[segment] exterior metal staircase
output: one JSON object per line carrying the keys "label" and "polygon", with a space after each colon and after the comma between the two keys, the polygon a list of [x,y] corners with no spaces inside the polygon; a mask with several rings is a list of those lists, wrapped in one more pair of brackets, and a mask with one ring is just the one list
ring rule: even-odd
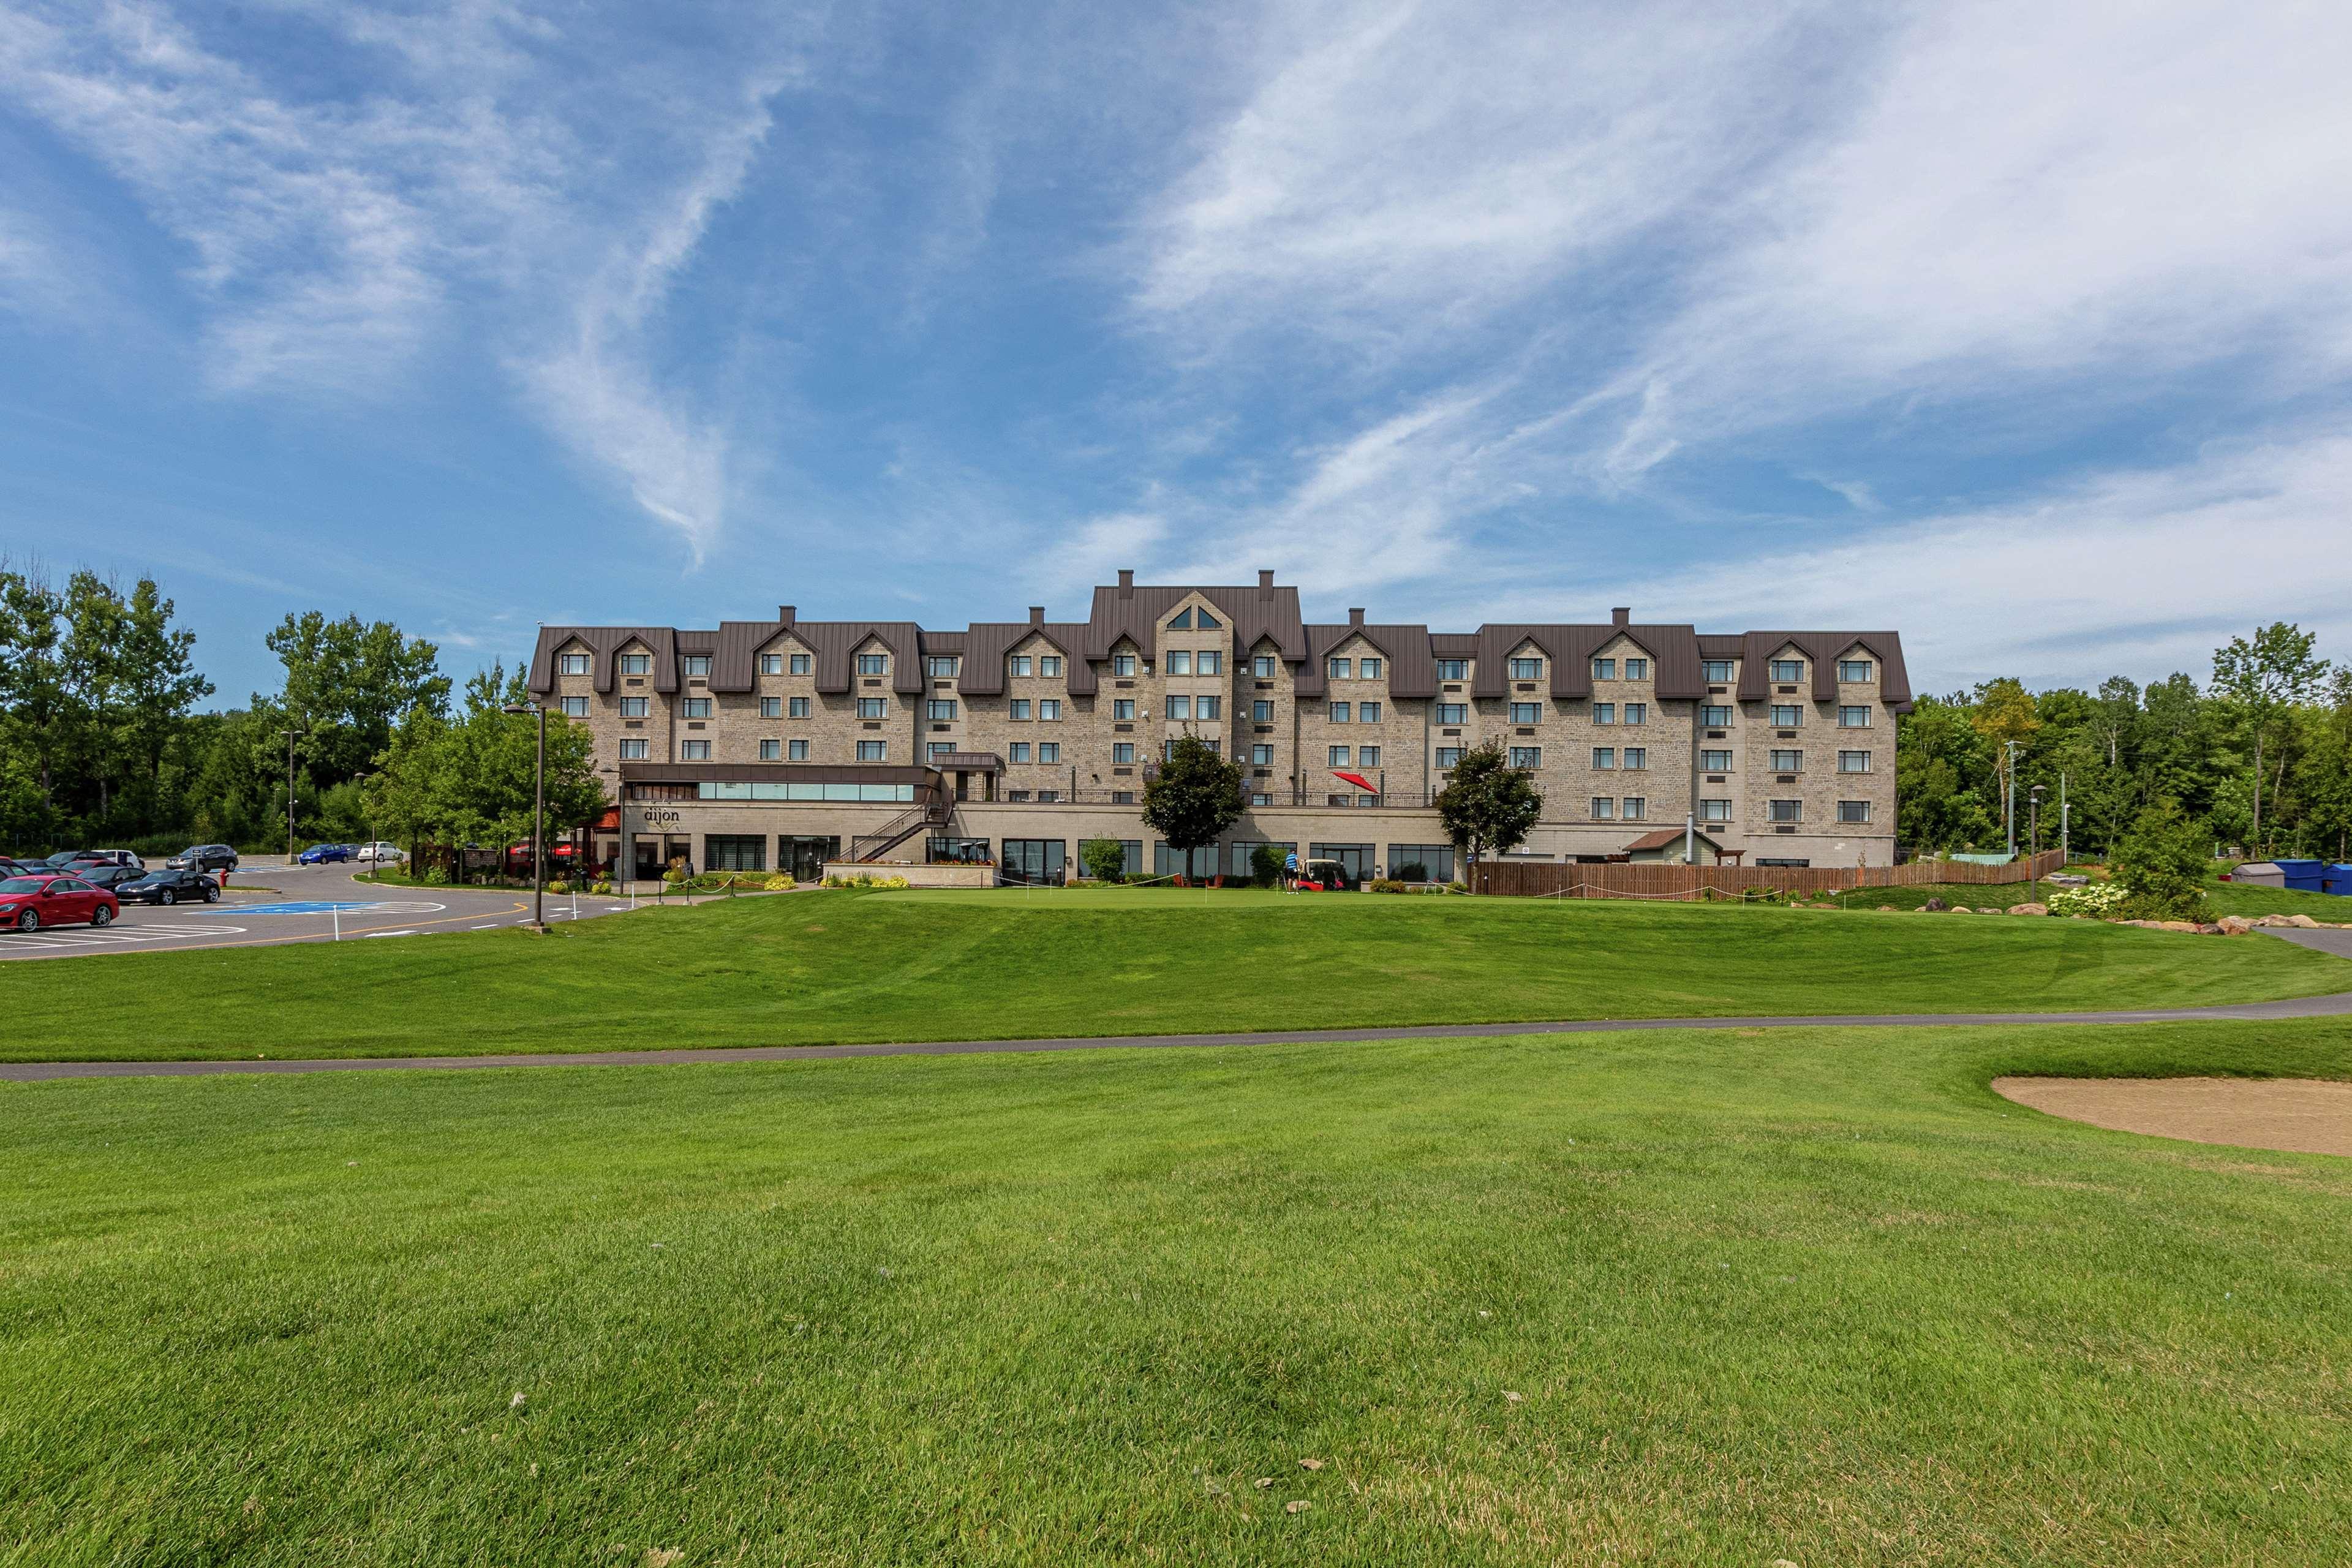
{"label": "exterior metal staircase", "polygon": [[851,841],[849,859],[861,864],[873,862],[916,833],[926,828],[945,826],[952,815],[952,801],[933,794],[873,834],[855,836]]}

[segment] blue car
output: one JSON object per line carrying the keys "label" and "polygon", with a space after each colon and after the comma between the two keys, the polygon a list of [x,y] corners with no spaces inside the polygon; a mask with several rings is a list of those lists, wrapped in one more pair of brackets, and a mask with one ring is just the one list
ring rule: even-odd
{"label": "blue car", "polygon": [[351,861],[353,857],[353,847],[342,844],[317,844],[301,852],[298,858],[299,864],[312,865]]}

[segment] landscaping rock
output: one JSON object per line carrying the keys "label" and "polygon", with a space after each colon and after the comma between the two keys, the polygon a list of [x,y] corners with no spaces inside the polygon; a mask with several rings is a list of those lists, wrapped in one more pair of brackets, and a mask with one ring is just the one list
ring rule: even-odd
{"label": "landscaping rock", "polygon": [[2198,922],[2183,921],[2162,921],[2151,922],[2138,922],[2149,926],[2153,929],[2192,934],[2200,934],[2203,929]]}
{"label": "landscaping rock", "polygon": [[2294,913],[2285,916],[2287,923],[2299,929],[2315,929],[2320,923],[2315,918],[2304,913]]}
{"label": "landscaping rock", "polygon": [[1950,912],[1958,914],[1969,914],[1973,912],[1969,906],[1954,905]]}
{"label": "landscaping rock", "polygon": [[2021,916],[2047,916],[2050,911],[2046,903],[2028,901],[2011,906],[2006,912],[2011,915]]}
{"label": "landscaping rock", "polygon": [[2231,936],[2250,934],[2255,930],[2256,921],[2239,916],[2224,916],[2218,923],[2221,934]]}
{"label": "landscaping rock", "polygon": [[1924,912],[1938,912],[1948,910],[1950,906],[1941,897],[1932,897],[1919,906]]}

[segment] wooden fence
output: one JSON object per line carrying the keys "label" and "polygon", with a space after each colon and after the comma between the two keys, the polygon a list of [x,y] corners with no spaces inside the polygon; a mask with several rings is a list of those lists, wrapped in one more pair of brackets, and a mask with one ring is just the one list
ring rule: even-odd
{"label": "wooden fence", "polygon": [[2011,884],[2046,876],[2063,867],[2063,852],[2053,850],[2003,865],[1928,860],[1898,865],[1843,868],[1799,868],[1638,863],[1589,864],[1519,861],[1486,862],[1476,867],[1472,890],[1489,896],[1701,900],[1721,896],[1738,898],[1752,889],[1769,889],[1786,893],[1841,892],[1859,888],[1948,884]]}

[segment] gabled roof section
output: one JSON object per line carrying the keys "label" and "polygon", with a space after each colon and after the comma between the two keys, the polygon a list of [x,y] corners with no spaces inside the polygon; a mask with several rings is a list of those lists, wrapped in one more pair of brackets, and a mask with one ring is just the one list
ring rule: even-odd
{"label": "gabled roof section", "polygon": [[1130,637],[1147,659],[1157,661],[1160,626],[1187,597],[1196,594],[1219,608],[1234,649],[1246,651],[1263,636],[1272,636],[1286,662],[1298,663],[1308,658],[1296,586],[1277,586],[1266,581],[1254,586],[1140,585],[1124,582],[1117,586],[1097,586],[1085,632],[1085,658],[1105,659],[1120,636]]}
{"label": "gabled roof section", "polygon": [[[1661,848],[1682,842],[1685,837],[1685,828],[1659,829],[1646,834],[1625,845],[1622,853],[1634,853]],[[1689,835],[1713,850],[1721,847],[1705,832],[1692,829]]]}
{"label": "gabled roof section", "polygon": [[890,678],[893,691],[900,695],[918,695],[926,688],[921,666],[922,637],[919,628],[911,622],[794,622],[786,627],[814,654],[816,689],[824,694],[850,692],[857,684],[853,656],[869,641],[877,641],[892,654]]}
{"label": "gabled roof section", "polygon": [[666,694],[678,689],[677,634],[670,627],[541,626],[526,683],[529,690],[541,697],[553,690],[556,675],[555,654],[567,644],[576,641],[593,654],[591,668],[594,691],[607,693],[614,688],[617,666],[615,656],[631,643],[642,643],[652,652],[654,689]]}
{"label": "gabled roof section", "polygon": [[1360,637],[1389,660],[1388,690],[1392,699],[1417,699],[1436,695],[1435,664],[1431,653],[1431,637],[1424,625],[1349,623],[1335,625],[1316,624],[1305,627],[1308,655],[1296,676],[1295,691],[1298,696],[1321,696],[1327,692],[1326,658],[1352,638]]}
{"label": "gabled roof section", "polygon": [[1838,695],[1834,663],[1847,651],[1858,646],[1867,649],[1877,660],[1881,698],[1885,705],[1895,712],[1908,712],[1914,704],[1898,633],[1883,631],[1752,631],[1744,635],[1738,699],[1744,701],[1767,700],[1772,685],[1768,677],[1768,661],[1783,647],[1795,647],[1811,667],[1811,700],[1833,702]]}
{"label": "gabled roof section", "polygon": [[1652,658],[1654,690],[1659,699],[1692,699],[1703,694],[1696,633],[1690,625],[1488,624],[1476,634],[1474,695],[1486,698],[1504,698],[1510,689],[1507,659],[1523,644],[1532,642],[1549,657],[1549,685],[1550,697],[1562,700],[1582,700],[1591,696],[1591,660],[1599,651],[1621,637],[1632,642]]}
{"label": "gabled roof section", "polygon": [[756,688],[757,654],[770,644],[780,633],[790,629],[788,623],[778,621],[722,621],[717,632],[712,651],[713,661],[709,684],[713,692],[729,693],[749,692]]}
{"label": "gabled roof section", "polygon": [[963,660],[958,678],[958,690],[965,696],[997,696],[1005,690],[1006,661],[1013,649],[1032,637],[1041,637],[1065,656],[1067,689],[1073,696],[1095,694],[1097,688],[1096,671],[1084,652],[1089,627],[1084,623],[1052,623],[1036,621],[1018,623],[973,623],[963,636]]}

